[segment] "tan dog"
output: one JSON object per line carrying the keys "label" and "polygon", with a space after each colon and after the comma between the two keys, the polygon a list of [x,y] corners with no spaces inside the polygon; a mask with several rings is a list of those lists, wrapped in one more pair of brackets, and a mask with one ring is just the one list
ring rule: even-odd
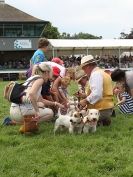
{"label": "tan dog", "polygon": [[84,125],[83,129],[83,133],[85,133],[94,132],[92,133],[96,132],[97,123],[99,119],[100,114],[99,111],[100,110],[94,109],[89,109],[88,111],[88,115],[83,118]]}

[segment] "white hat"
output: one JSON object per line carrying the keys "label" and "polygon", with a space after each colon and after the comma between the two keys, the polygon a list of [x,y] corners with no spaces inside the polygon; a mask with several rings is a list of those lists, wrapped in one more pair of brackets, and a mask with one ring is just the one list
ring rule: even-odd
{"label": "white hat", "polygon": [[95,58],[91,55],[86,55],[88,56],[84,56],[81,60],[81,67],[82,67],[91,63],[95,63],[99,60],[93,59]]}

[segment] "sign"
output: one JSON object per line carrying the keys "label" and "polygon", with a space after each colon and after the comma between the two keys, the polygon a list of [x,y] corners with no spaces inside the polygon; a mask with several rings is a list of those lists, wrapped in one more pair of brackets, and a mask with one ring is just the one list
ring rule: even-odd
{"label": "sign", "polygon": [[22,39],[18,39],[14,41],[14,49],[28,49],[32,48],[32,44],[31,40],[26,39],[20,40]]}

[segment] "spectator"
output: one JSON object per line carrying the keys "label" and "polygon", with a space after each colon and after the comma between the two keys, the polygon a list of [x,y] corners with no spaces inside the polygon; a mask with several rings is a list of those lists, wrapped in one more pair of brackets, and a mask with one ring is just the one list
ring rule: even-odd
{"label": "spectator", "polygon": [[40,38],[38,44],[38,48],[36,52],[35,50],[35,52],[31,59],[31,66],[38,63],[42,62],[47,61],[46,57],[45,56],[45,52],[47,52],[50,42],[46,39],[44,38]]}
{"label": "spectator", "polygon": [[118,102],[117,102],[116,106],[117,104],[119,108],[122,113],[127,114],[133,114],[133,98],[126,92],[125,87],[126,89],[125,84],[121,84],[121,83],[118,85],[117,86],[118,91],[116,92],[118,92],[117,97]]}
{"label": "spectator", "polygon": [[117,70],[114,70],[111,74],[112,81],[116,82],[116,86],[114,87],[117,87],[117,84],[120,83],[125,85],[125,91],[133,97],[133,71],[126,71],[119,69],[115,69]]}
{"label": "spectator", "polygon": [[[52,119],[53,115],[53,111],[51,109],[47,108],[45,108],[44,103],[44,101],[41,96],[41,90],[43,83],[46,83],[50,76],[50,74],[51,70],[49,66],[43,63],[44,64],[39,64],[38,67],[35,72],[35,75],[39,75],[41,77],[36,80],[35,80],[30,83],[25,91],[26,95],[22,96],[22,104],[19,105],[14,103],[11,104],[10,113],[11,119],[17,122],[18,123],[22,123],[23,121],[23,116],[26,115],[35,115],[39,122],[43,121],[47,121]],[[31,79],[30,77],[28,81]],[[27,83],[26,81],[25,85]],[[52,103],[55,104],[57,103]],[[40,107],[41,104],[41,109]]]}

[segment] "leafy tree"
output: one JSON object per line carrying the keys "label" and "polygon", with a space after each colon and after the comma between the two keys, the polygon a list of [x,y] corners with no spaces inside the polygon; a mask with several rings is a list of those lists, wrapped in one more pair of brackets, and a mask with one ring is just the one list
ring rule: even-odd
{"label": "leafy tree", "polygon": [[49,39],[58,39],[60,35],[60,34],[57,27],[52,26],[51,22],[50,24],[49,22],[45,27],[41,36],[41,37],[45,37]]}
{"label": "leafy tree", "polygon": [[63,32],[64,33],[60,34],[60,39],[71,39],[71,35],[69,33]]}
{"label": "leafy tree", "polygon": [[101,39],[102,37],[103,36],[97,37],[99,36],[95,36],[93,35],[88,33],[84,33],[80,32],[81,33],[75,34],[72,36],[74,39]]}
{"label": "leafy tree", "polygon": [[132,28],[129,34],[127,34],[123,32],[120,33],[120,39],[133,39],[133,28]]}
{"label": "leafy tree", "polygon": [[129,35],[123,32],[121,32],[120,35],[120,39],[124,39],[128,37],[126,36]]}
{"label": "leafy tree", "polygon": [[100,39],[103,37],[101,36],[95,36],[91,34],[87,33],[83,33],[81,32],[77,34],[76,33],[71,35],[71,34],[65,32],[61,33],[59,32],[57,27],[52,26],[51,22],[50,24],[49,22],[45,27],[42,33],[41,37],[45,37],[49,39]]}
{"label": "leafy tree", "polygon": [[71,35],[68,33],[63,32],[60,36],[61,39],[100,39],[103,37],[101,36],[98,37],[88,33],[83,33],[81,32],[77,34],[76,33],[72,35]]}

